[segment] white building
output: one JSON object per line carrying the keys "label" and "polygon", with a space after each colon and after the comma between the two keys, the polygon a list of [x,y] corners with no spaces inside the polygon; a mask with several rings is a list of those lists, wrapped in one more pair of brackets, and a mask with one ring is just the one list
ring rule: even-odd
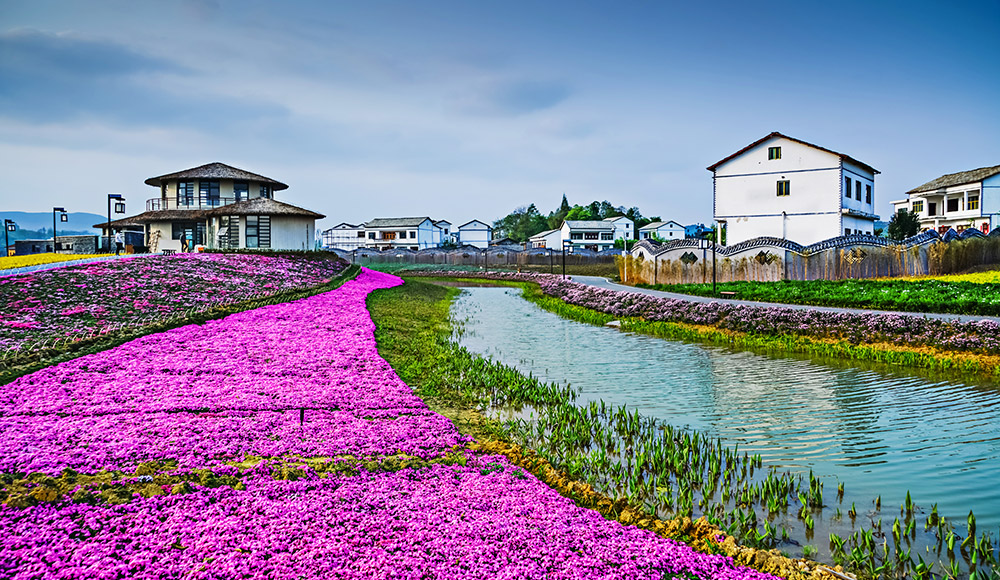
{"label": "white building", "polygon": [[984,233],[988,233],[1000,225],[997,215],[1000,211],[1000,165],[944,175],[907,192],[908,198],[891,202],[896,212],[905,208],[918,215],[922,229],[935,229],[942,234],[952,227],[959,232],[969,228],[978,228]]}
{"label": "white building", "polygon": [[874,234],[874,221],[880,218],[874,212],[875,202],[874,179],[879,172],[871,166],[846,155],[775,132],[706,168],[713,172],[714,196],[714,218],[726,226],[726,240],[729,245],[762,236],[783,238],[805,245],[846,234]]}
{"label": "white building", "polygon": [[492,238],[492,227],[487,223],[476,220],[472,220],[458,227],[458,243],[464,245],[469,245],[484,249],[488,247],[489,242]]}
{"label": "white building", "polygon": [[554,229],[541,232],[529,238],[529,248],[548,248],[561,251],[562,233],[560,229]]}
{"label": "white building", "polygon": [[655,236],[665,241],[669,241],[686,238],[686,227],[674,221],[661,222],[663,221],[656,221],[639,228],[639,239],[649,239]]}
{"label": "white building", "polygon": [[635,240],[634,222],[626,216],[617,216],[606,218],[602,221],[604,221],[612,224],[614,228],[613,237],[614,240],[620,239]]}
{"label": "white building", "polygon": [[455,242],[455,237],[452,231],[452,224],[446,220],[439,220],[434,223],[437,228],[437,241],[438,247],[446,242],[453,243]]}
{"label": "white building", "polygon": [[365,234],[363,225],[356,225],[345,223],[341,223],[322,232],[322,247],[330,249],[338,249],[348,251],[352,251],[365,246]]}
{"label": "white building", "polygon": [[437,247],[440,235],[439,230],[434,221],[427,217],[407,217],[405,218],[376,218],[364,224],[365,242],[366,247],[381,250],[400,248],[415,250]]}
{"label": "white building", "polygon": [[569,240],[571,249],[587,249],[595,251],[600,251],[614,248],[614,240],[615,226],[609,222],[601,220],[565,220],[560,228],[562,240]]}
{"label": "white building", "polygon": [[199,246],[220,249],[313,250],[315,242],[315,220],[325,218],[322,214],[274,200],[274,192],[288,189],[287,185],[267,177],[216,162],[189,169],[149,178],[144,183],[158,189],[157,197],[147,200],[145,213],[93,226],[105,229],[104,236],[114,235],[106,230],[143,229],[146,247],[153,252],[191,250]]}

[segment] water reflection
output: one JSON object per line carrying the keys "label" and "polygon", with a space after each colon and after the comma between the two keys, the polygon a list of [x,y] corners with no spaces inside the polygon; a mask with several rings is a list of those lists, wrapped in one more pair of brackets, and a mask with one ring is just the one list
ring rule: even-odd
{"label": "water reflection", "polygon": [[804,473],[809,470],[844,481],[853,496],[872,498],[881,493],[884,506],[899,505],[909,489],[917,503],[928,510],[935,501],[942,513],[960,521],[973,508],[981,525],[995,529],[1000,522],[1000,493],[993,482],[1000,474],[1000,392],[994,384],[971,384],[843,364],[829,364],[802,357],[778,357],[641,336],[564,320],[519,298],[517,289],[474,288],[464,291],[453,306],[453,318],[465,322],[461,345],[551,381],[568,382],[581,390],[580,403],[598,399],[630,407],[678,426],[688,426],[762,456],[766,464]]}

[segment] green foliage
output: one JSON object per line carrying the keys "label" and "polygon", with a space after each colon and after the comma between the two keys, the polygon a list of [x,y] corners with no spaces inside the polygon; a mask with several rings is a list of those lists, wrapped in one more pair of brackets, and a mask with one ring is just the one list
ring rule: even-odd
{"label": "green foliage", "polygon": [[920,225],[919,218],[916,213],[912,213],[904,207],[892,216],[887,228],[889,238],[900,241],[917,234],[920,230]]}
{"label": "green foliage", "polygon": [[[1000,316],[1000,283],[947,282],[936,280],[887,280],[787,281],[759,282],[747,281],[720,283],[716,290],[720,292],[735,292],[739,299],[756,301],[897,311],[983,315]],[[646,285],[641,286],[672,292],[703,296],[712,296],[712,284]]]}

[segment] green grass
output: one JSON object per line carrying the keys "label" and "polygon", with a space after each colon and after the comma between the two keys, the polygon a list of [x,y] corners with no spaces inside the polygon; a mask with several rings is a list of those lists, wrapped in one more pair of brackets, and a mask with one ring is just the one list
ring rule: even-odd
{"label": "green grass", "polygon": [[[812,281],[744,282],[728,282],[717,285],[717,292],[735,292],[738,299],[780,303],[917,312],[1000,316],[1000,284],[922,280],[911,281],[893,280],[851,280],[829,281],[817,280]],[[703,296],[713,296],[711,284],[684,284],[664,285],[640,285],[658,290]]]}

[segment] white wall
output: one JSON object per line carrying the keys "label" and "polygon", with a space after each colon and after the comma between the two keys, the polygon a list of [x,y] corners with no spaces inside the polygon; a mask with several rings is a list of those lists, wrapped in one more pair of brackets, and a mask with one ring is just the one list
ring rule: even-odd
{"label": "white wall", "polygon": [[471,245],[480,248],[487,248],[490,240],[490,231],[486,226],[479,223],[472,223],[467,226],[459,227],[459,242],[464,245]]}

